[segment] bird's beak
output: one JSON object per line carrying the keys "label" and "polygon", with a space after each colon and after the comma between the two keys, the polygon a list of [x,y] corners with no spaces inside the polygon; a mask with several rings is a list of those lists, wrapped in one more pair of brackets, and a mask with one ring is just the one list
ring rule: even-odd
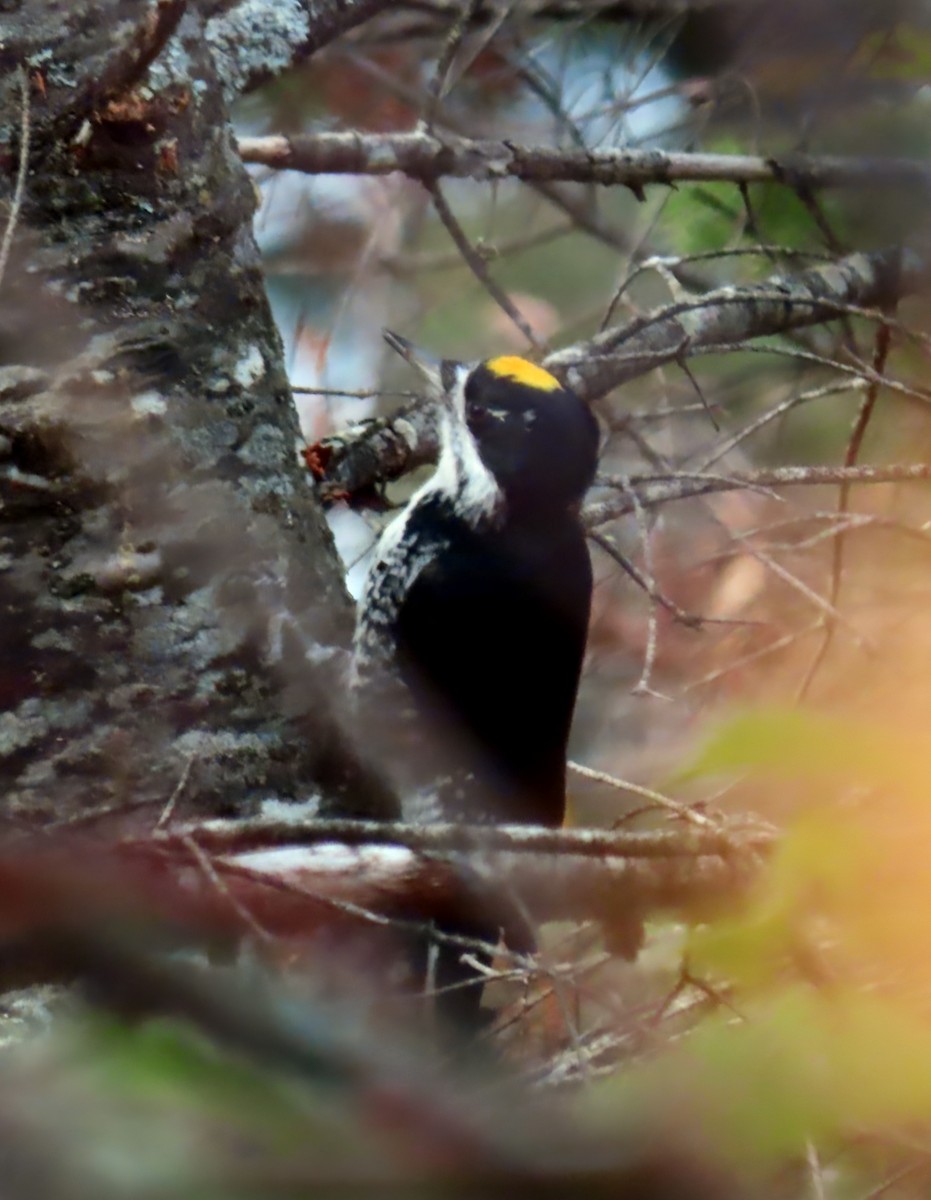
{"label": "bird's beak", "polygon": [[414,347],[411,342],[390,330],[384,329],[383,336],[386,343],[419,372],[427,381],[432,389],[438,396],[442,396],[444,392],[442,377],[442,360],[427,354]]}

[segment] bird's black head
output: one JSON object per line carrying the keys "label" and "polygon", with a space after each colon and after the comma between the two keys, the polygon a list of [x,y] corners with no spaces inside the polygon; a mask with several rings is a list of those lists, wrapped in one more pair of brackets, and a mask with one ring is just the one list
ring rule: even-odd
{"label": "bird's black head", "polygon": [[501,356],[480,363],[466,370],[462,383],[465,421],[478,447],[480,457],[495,478],[512,508],[543,514],[578,503],[593,480],[597,463],[598,427],[590,408],[546,370],[518,356]]}
{"label": "bird's black head", "polygon": [[[424,375],[447,409],[448,419],[443,437],[454,440],[456,472],[461,475],[487,470],[505,497],[510,511],[542,516],[568,508],[579,501],[593,481],[597,464],[598,426],[589,407],[545,369],[519,356],[499,356],[476,364],[430,359],[404,339],[386,330],[386,341]],[[468,441],[473,442],[481,463],[464,451]]]}

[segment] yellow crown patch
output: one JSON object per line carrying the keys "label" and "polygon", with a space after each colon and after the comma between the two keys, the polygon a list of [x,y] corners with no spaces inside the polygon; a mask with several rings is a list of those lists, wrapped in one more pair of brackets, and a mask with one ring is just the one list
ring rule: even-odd
{"label": "yellow crown patch", "polygon": [[485,364],[488,370],[496,376],[513,380],[523,385],[545,391],[559,390],[562,386],[554,376],[541,367],[519,356],[501,356],[490,360]]}

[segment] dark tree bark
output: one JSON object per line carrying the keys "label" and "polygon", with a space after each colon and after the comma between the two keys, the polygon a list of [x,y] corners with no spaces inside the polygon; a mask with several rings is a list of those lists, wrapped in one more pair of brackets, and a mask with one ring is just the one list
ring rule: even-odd
{"label": "dark tree bark", "polygon": [[[231,137],[223,91],[199,10],[178,0],[24,0],[1,20],[0,188],[15,228],[0,294],[0,771],[4,817],[31,821],[69,819],[90,809],[164,804],[173,796],[185,812],[243,812],[262,797],[298,798],[317,788],[329,757],[328,717],[335,676],[326,648],[346,641],[352,612],[330,535],[296,456],[296,419],[251,231],[254,194]],[[28,140],[28,169],[19,212],[13,203],[20,157]]]}

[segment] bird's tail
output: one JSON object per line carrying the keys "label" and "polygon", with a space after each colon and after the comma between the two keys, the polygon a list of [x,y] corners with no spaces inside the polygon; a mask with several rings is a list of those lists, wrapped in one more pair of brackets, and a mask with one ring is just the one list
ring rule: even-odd
{"label": "bird's tail", "polygon": [[500,931],[498,926],[477,920],[448,921],[436,927],[427,956],[425,983],[441,1032],[470,1039],[481,1033],[493,1019],[494,1014],[482,1005],[487,969],[491,967]]}
{"label": "bird's tail", "polygon": [[416,951],[416,976],[431,1002],[441,1033],[459,1039],[472,1039],[488,1027],[495,1014],[481,1005],[488,974],[500,941],[517,953],[529,954],[536,950],[536,935],[525,912],[501,888],[470,867],[460,862],[456,867],[461,890],[456,910],[436,919],[420,939]]}

